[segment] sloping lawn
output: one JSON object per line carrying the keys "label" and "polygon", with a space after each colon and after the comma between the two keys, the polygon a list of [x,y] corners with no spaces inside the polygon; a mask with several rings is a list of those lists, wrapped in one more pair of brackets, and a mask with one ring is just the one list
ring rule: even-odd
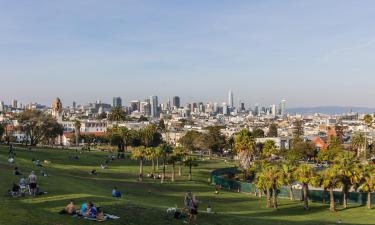
{"label": "sloping lawn", "polygon": [[[182,220],[169,220],[166,216],[166,209],[175,206],[182,207],[184,194],[189,190],[195,193],[197,197],[201,202],[198,224],[207,224],[224,225],[228,224],[271,225],[321,225],[336,224],[340,218],[343,224],[375,224],[375,211],[368,210],[361,206],[352,206],[348,209],[335,213],[329,213],[327,205],[313,204],[309,211],[304,211],[302,203],[285,200],[280,200],[280,209],[276,211],[272,209],[265,209],[265,201],[249,195],[231,192],[222,192],[218,195],[214,195],[214,188],[208,185],[209,173],[214,169],[228,167],[222,160],[201,161],[199,167],[193,169],[193,182],[187,181],[187,168],[183,168],[183,176],[177,176],[176,183],[170,183],[169,178],[165,184],[160,184],[160,180],[155,181],[148,178],[142,183],[137,181],[139,167],[137,161],[125,160],[116,160],[110,163],[108,169],[100,170],[100,164],[109,153],[89,152],[81,154],[79,160],[72,159],[75,151],[49,150],[40,150],[27,151],[16,147],[16,160],[15,165],[9,165],[7,161],[8,151],[5,146],[0,146],[0,225],[42,225],[95,224],[99,223],[57,214],[73,198],[78,205],[90,200],[104,208],[105,212],[122,217],[118,220],[105,222],[103,224],[114,225],[135,224],[183,224]],[[49,194],[34,198],[28,197],[13,198],[7,196],[7,191],[13,182],[18,183],[20,176],[13,176],[14,166],[18,166],[25,177],[33,170],[38,174],[41,168],[36,166],[32,163],[32,158],[42,161],[47,160],[52,162],[43,169],[48,173],[49,177],[39,177],[39,186]],[[116,185],[124,195],[122,199],[118,200],[111,197],[111,190]],[[209,204],[215,213],[211,214],[204,213]],[[100,173],[96,176],[88,174],[91,169],[96,169]],[[152,170],[148,163],[145,167],[146,174]],[[167,170],[169,174],[171,169],[168,165]]]}

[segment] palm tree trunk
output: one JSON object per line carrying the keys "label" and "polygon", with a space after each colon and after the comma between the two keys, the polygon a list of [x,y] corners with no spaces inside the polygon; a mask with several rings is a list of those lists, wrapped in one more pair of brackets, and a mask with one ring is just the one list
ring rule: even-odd
{"label": "palm tree trunk", "polygon": [[163,170],[161,182],[163,184],[164,183],[166,168],[165,161],[165,157],[163,160]]}
{"label": "palm tree trunk", "polygon": [[155,164],[154,159],[151,160],[152,164],[152,172],[155,172]]}
{"label": "palm tree trunk", "polygon": [[140,170],[139,177],[139,181],[143,181],[143,160],[141,157],[140,162]]}
{"label": "palm tree trunk", "polygon": [[190,161],[189,168],[189,181],[192,181],[192,164]]}
{"label": "palm tree trunk", "polygon": [[272,192],[273,196],[273,208],[276,209],[278,208],[277,195],[277,189],[275,188],[272,189],[273,193]]}
{"label": "palm tree trunk", "polygon": [[371,192],[368,192],[367,195],[367,208],[370,209],[372,208],[371,199]]}
{"label": "palm tree trunk", "polygon": [[330,198],[330,210],[331,212],[335,212],[336,211],[335,207],[335,203],[334,196],[333,187],[331,187],[329,188]]}
{"label": "palm tree trunk", "polygon": [[157,157],[156,160],[156,166],[158,170],[159,168],[159,157]]}
{"label": "palm tree trunk", "polygon": [[292,201],[296,200],[295,199],[293,191],[292,185],[289,185],[289,189],[290,199]]}
{"label": "palm tree trunk", "polygon": [[347,185],[344,185],[343,188],[343,207],[346,209],[348,206],[348,193],[347,189],[348,191]]}
{"label": "palm tree trunk", "polygon": [[179,166],[178,170],[179,168],[178,172],[178,175],[181,176],[182,174],[182,166],[180,161]]}
{"label": "palm tree trunk", "polygon": [[174,182],[175,182],[175,164],[173,161],[172,166],[172,175],[171,173],[172,177],[171,175],[171,181]]}
{"label": "palm tree trunk", "polygon": [[266,193],[267,200],[267,204],[266,207],[269,208],[271,207],[271,202],[270,189],[267,188]]}
{"label": "palm tree trunk", "polygon": [[308,184],[303,184],[303,188],[304,204],[304,208],[307,209],[309,208],[308,197]]}

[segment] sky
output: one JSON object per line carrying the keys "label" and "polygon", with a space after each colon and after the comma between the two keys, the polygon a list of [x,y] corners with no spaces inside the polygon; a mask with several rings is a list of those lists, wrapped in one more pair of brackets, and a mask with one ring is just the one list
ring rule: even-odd
{"label": "sky", "polygon": [[181,96],[183,103],[196,101],[227,102],[229,89],[233,90],[235,102],[243,101],[249,106],[256,104],[277,104],[283,99],[287,100],[288,107],[301,107],[330,105],[375,107],[375,1],[358,0],[261,0],[188,0],[66,0],[62,1],[52,0],[0,0],[0,100],[9,103],[13,98],[25,103],[34,102],[50,104],[56,97],[60,97],[64,105],[71,105],[72,101],[83,103],[101,100],[108,102],[115,96],[122,96],[124,103],[134,99],[143,99],[153,95],[159,96],[161,103],[176,95]]}

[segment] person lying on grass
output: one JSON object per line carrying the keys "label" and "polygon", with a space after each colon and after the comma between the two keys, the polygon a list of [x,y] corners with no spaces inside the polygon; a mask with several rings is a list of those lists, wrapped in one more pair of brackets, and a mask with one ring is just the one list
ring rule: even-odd
{"label": "person lying on grass", "polygon": [[62,210],[61,209],[60,214],[76,215],[77,213],[77,209],[75,205],[74,200],[71,200],[69,204]]}
{"label": "person lying on grass", "polygon": [[15,166],[13,174],[16,176],[21,175],[22,175],[17,166],[16,168]]}

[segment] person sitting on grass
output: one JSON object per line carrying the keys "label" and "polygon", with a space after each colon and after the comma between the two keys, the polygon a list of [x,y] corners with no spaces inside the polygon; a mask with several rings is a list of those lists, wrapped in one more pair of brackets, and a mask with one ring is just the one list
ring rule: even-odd
{"label": "person sitting on grass", "polygon": [[34,162],[35,166],[43,167],[43,166],[40,162],[40,160],[35,160]]}
{"label": "person sitting on grass", "polygon": [[87,216],[85,217],[96,219],[96,218],[98,214],[98,212],[96,206],[92,205],[90,205],[88,209]]}
{"label": "person sitting on grass", "polygon": [[22,194],[24,194],[27,190],[27,186],[28,184],[25,178],[22,177],[19,182],[20,189]]}
{"label": "person sitting on grass", "polygon": [[121,193],[117,188],[118,187],[114,187],[112,191],[112,197],[117,198],[121,198],[122,194]]}
{"label": "person sitting on grass", "polygon": [[14,170],[13,174],[16,176],[21,175],[22,175],[18,169],[18,167],[15,167]]}
{"label": "person sitting on grass", "polygon": [[10,164],[14,164],[14,160],[15,161],[13,157],[11,155],[8,159],[8,163]]}
{"label": "person sitting on grass", "polygon": [[98,175],[97,171],[94,169],[90,171],[90,174],[93,175]]}
{"label": "person sitting on grass", "polygon": [[48,176],[47,173],[43,170],[41,170],[40,173],[41,176],[46,177]]}
{"label": "person sitting on grass", "polygon": [[9,190],[9,194],[13,197],[18,197],[20,194],[20,189],[19,185],[18,185],[15,183],[13,183],[12,188],[13,189]]}
{"label": "person sitting on grass", "polygon": [[83,203],[80,210],[80,215],[84,217],[86,217],[87,213],[88,213],[88,209],[91,207],[92,203],[93,202],[86,202],[88,203]]}
{"label": "person sitting on grass", "polygon": [[105,221],[106,217],[105,219],[105,215],[101,207],[98,207],[97,210],[97,214],[96,219],[99,221]]}

